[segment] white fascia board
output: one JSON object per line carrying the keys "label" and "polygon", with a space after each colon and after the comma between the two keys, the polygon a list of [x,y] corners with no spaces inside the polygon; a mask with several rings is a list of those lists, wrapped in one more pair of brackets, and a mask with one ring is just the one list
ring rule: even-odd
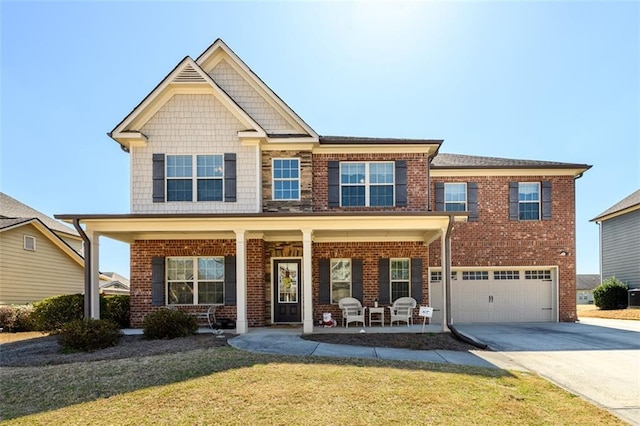
{"label": "white fascia board", "polygon": [[399,144],[337,144],[333,145],[318,145],[312,150],[316,154],[343,154],[347,153],[354,154],[359,153],[366,154],[370,153],[381,154],[387,154],[422,153],[427,155],[431,155],[437,150],[437,146],[410,144],[405,145]]}
{"label": "white fascia board", "polygon": [[39,220],[35,219],[29,222],[23,223],[23,225],[28,223],[34,226],[40,233],[46,237],[55,245],[80,265],[84,267],[84,258],[80,255],[68,245],[59,237],[46,226],[42,224]]}
{"label": "white fascia board", "polygon": [[584,172],[584,169],[570,168],[565,169],[559,168],[533,168],[529,169],[525,168],[480,168],[476,169],[468,168],[454,168],[448,169],[430,168],[430,177],[459,177],[468,176],[472,177],[491,176],[543,176],[571,176],[575,177]]}
{"label": "white fascia board", "polygon": [[638,210],[640,210],[640,204],[638,204],[621,210],[604,216],[598,217],[597,219],[591,220],[597,223],[601,223],[602,222],[622,215]]}

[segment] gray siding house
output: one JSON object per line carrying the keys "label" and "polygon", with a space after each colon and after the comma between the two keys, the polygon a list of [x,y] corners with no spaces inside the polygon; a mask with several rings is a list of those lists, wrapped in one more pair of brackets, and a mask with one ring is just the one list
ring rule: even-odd
{"label": "gray siding house", "polygon": [[600,265],[601,277],[603,281],[613,276],[628,284],[630,288],[640,288],[640,189],[633,193],[591,220],[599,224],[600,228]]}

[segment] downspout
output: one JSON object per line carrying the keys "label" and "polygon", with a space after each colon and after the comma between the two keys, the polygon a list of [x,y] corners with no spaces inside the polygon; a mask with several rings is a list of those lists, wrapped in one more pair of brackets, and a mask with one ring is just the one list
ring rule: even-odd
{"label": "downspout", "polygon": [[460,341],[474,346],[480,349],[487,349],[488,345],[476,340],[471,336],[466,335],[457,330],[452,323],[451,318],[451,244],[450,237],[453,226],[454,217],[450,216],[446,232],[443,238],[445,238],[445,250],[446,256],[443,256],[442,259],[447,258],[447,263],[443,262],[442,268],[444,276],[443,278],[445,285],[446,313],[446,323],[453,336]]}
{"label": "downspout", "polygon": [[431,157],[428,157],[427,170],[427,180],[426,184],[427,184],[426,188],[427,202],[427,206],[426,204],[427,211],[431,211],[430,196],[430,166],[433,159],[432,155]]}
{"label": "downspout", "polygon": [[80,225],[78,218],[73,218],[73,225],[80,235],[84,243],[84,250],[83,254],[84,258],[84,287],[85,291],[84,300],[84,319],[91,319],[91,295],[92,291],[91,284],[91,242],[86,234]]}

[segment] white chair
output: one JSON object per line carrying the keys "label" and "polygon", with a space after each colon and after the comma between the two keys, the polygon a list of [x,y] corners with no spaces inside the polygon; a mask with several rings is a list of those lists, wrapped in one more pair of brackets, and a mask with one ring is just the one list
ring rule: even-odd
{"label": "white chair", "polygon": [[349,297],[347,298],[343,298],[339,300],[339,307],[342,311],[343,326],[345,326],[348,328],[349,323],[354,322],[361,322],[364,327],[365,325],[365,308],[363,308],[361,302],[357,299]]}
{"label": "white chair", "polygon": [[390,308],[391,326],[394,322],[399,322],[401,321],[406,322],[408,326],[413,324],[413,312],[417,305],[417,301],[410,297],[400,297],[394,301]]}

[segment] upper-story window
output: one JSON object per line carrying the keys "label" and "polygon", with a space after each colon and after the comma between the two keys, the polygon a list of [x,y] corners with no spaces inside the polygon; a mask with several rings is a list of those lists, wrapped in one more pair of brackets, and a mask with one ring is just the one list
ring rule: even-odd
{"label": "upper-story window", "polygon": [[194,197],[198,201],[223,201],[223,179],[224,175],[222,155],[166,155],[167,201],[193,201]]}
{"label": "upper-story window", "polygon": [[358,206],[394,206],[394,162],[340,162],[340,186],[341,206],[347,207]]}
{"label": "upper-story window", "polygon": [[300,160],[296,158],[288,158],[286,159],[273,159],[272,162],[273,200],[300,200]]}
{"label": "upper-story window", "polygon": [[518,183],[518,202],[519,220],[540,220],[540,183]]}
{"label": "upper-story window", "polygon": [[445,211],[467,211],[467,183],[444,183],[444,203]]}

